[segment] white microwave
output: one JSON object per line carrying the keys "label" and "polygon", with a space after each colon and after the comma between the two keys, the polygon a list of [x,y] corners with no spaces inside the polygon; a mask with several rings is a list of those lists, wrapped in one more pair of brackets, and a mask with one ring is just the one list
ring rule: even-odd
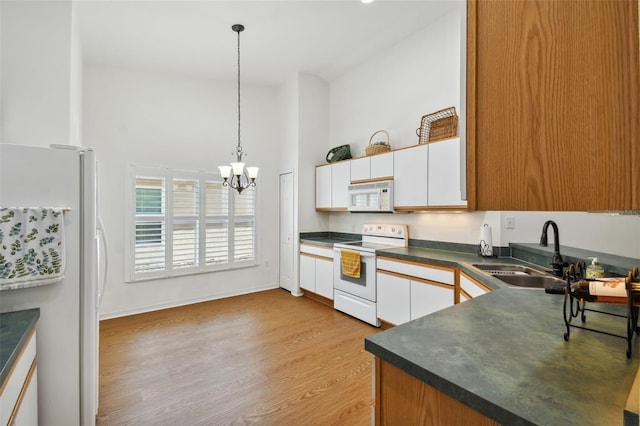
{"label": "white microwave", "polygon": [[393,180],[386,180],[384,181],[352,184],[348,186],[348,211],[353,212],[393,212]]}

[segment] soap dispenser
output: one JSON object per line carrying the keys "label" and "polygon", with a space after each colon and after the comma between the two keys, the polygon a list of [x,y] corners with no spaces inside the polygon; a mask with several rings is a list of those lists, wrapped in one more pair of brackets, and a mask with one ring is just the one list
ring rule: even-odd
{"label": "soap dispenser", "polygon": [[599,264],[597,256],[592,258],[590,258],[592,261],[590,265],[586,268],[586,278],[589,279],[603,278],[604,276],[604,268]]}

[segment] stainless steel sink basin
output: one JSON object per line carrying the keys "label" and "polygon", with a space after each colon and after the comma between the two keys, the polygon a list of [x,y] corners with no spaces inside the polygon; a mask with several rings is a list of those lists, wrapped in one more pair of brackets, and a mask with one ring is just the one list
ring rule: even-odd
{"label": "stainless steel sink basin", "polygon": [[473,266],[494,277],[502,281],[509,286],[513,287],[533,289],[541,289],[553,287],[560,288],[565,284],[564,280],[560,278],[539,270],[527,266],[508,264],[474,264]]}

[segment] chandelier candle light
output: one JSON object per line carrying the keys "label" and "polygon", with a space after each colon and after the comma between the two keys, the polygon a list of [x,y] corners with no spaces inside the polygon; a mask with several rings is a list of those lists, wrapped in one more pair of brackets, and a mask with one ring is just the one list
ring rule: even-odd
{"label": "chandelier candle light", "polygon": [[258,167],[245,167],[245,164],[242,160],[244,153],[241,146],[240,129],[240,117],[241,119],[240,108],[240,32],[244,31],[245,27],[239,23],[232,26],[232,30],[237,33],[238,41],[238,119],[238,142],[235,153],[236,157],[236,162],[232,162],[230,166],[218,166],[222,178],[224,179],[223,186],[229,186],[234,189],[240,194],[245,189],[249,187],[256,187],[255,181],[257,177],[259,169]]}

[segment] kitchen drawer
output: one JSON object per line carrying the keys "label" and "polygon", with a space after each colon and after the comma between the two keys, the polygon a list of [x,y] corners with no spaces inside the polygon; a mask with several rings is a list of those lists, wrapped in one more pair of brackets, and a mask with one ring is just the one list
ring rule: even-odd
{"label": "kitchen drawer", "polygon": [[329,247],[309,244],[300,244],[300,252],[328,258],[329,259],[333,260],[333,247]]}
{"label": "kitchen drawer", "polygon": [[397,273],[411,277],[421,278],[426,280],[454,286],[455,270],[444,267],[428,265],[424,265],[414,262],[398,260],[390,260],[389,258],[377,257],[377,270],[384,270]]}

